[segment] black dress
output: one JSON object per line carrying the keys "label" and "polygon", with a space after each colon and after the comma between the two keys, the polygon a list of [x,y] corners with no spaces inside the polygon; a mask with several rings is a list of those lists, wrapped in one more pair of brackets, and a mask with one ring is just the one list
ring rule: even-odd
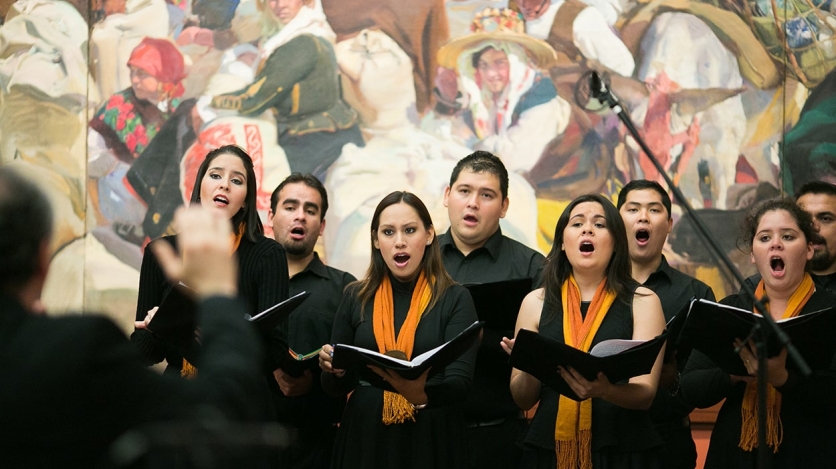
{"label": "black dress", "polygon": [[[238,296],[246,302],[249,315],[254,315],[288,298],[289,284],[286,256],[283,247],[272,239],[260,236],[255,243],[243,237],[235,253],[239,261]],[[193,341],[192,337],[168,339],[158,336],[147,330],[137,329],[131,334],[130,339],[139,349],[143,360],[150,366],[167,359],[166,372],[179,374],[182,364],[184,351],[195,352],[188,349]],[[146,247],[141,267],[136,316],[136,321],[143,321],[149,310],[159,305],[172,286],[165,276],[150,248]],[[279,359],[278,355],[281,350],[287,356],[286,327],[285,333],[271,338],[267,353],[275,356],[267,358],[272,362]],[[167,242],[176,248],[177,235],[164,237],[152,242]]]}
{"label": "black dress", "polygon": [[[771,467],[775,469],[822,468],[836,466],[836,382],[836,359],[828,369],[815,372],[805,379],[791,369],[786,384],[777,390],[781,393],[780,417],[783,428],[783,439],[776,454],[770,449]],[[682,393],[686,400],[697,407],[708,407],[726,399],[718,414],[711,438],[704,468],[755,468],[757,464],[757,448],[750,452],[744,451],[738,447],[742,422],[741,407],[746,386],[743,382],[732,386],[729,375],[716,366],[707,356],[696,350],[692,353],[681,380]],[[826,290],[818,288],[799,314],[805,314],[829,307],[836,303],[836,297]],[[721,303],[752,311],[752,303],[741,294],[726,297]]]}
{"label": "black dress", "polygon": [[[598,398],[592,398],[592,452],[591,456],[593,468],[597,469],[626,468],[643,469],[661,468],[659,457],[662,441],[655,429],[648,412],[623,408]],[[542,386],[539,405],[523,441],[523,457],[520,468],[556,468],[555,441],[555,428],[559,394],[547,386]],[[616,300],[602,322],[592,342],[592,346],[606,339],[631,339],[633,332],[632,306]],[[563,342],[562,309],[560,305],[550,319],[545,304],[539,326],[539,333]]]}
{"label": "black dress", "polygon": [[[382,390],[370,386],[348,371],[342,379],[326,372],[322,374],[323,387],[331,393],[353,392],[348,400],[338,432],[332,463],[332,468],[458,468],[467,466],[468,460],[464,438],[464,424],[460,406],[470,389],[476,350],[475,346],[428,381],[424,389],[429,399],[427,408],[417,411],[414,422],[408,421],[402,424],[384,425],[382,421]],[[444,293],[435,306],[421,317],[415,335],[413,356],[423,353],[452,339],[477,319],[472,300],[464,287],[453,285]],[[377,351],[372,322],[373,301],[367,304],[362,318],[356,286],[349,286],[344,295],[335,319],[332,342],[350,344]],[[404,284],[392,278],[396,334],[404,322],[415,283]]]}

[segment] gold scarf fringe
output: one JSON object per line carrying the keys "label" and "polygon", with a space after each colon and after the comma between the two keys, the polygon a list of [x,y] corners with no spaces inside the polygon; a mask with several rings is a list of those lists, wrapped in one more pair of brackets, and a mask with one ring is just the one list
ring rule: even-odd
{"label": "gold scarf fringe", "polygon": [[189,379],[194,379],[197,377],[198,371],[196,367],[195,367],[189,362],[184,358],[182,364],[180,375],[182,378]]}
{"label": "gold scarf fringe", "polygon": [[563,468],[572,469],[592,469],[591,454],[591,430],[585,429],[578,432],[576,438],[571,440],[555,440],[555,446],[557,467],[563,469]]}
{"label": "gold scarf fringe", "polygon": [[[739,447],[745,451],[752,452],[758,445],[757,391],[757,382],[747,384],[741,409],[742,423]],[[781,396],[772,385],[767,384],[766,444],[773,448],[773,453],[777,453],[783,438],[783,426],[780,418]]]}
{"label": "gold scarf fringe", "polygon": [[384,390],[382,420],[385,425],[398,424],[404,423],[408,420],[415,421],[414,412],[414,408],[401,394]]}

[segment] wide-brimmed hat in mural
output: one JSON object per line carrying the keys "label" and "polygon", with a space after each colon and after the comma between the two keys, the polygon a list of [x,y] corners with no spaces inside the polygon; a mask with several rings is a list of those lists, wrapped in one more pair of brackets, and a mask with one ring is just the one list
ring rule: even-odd
{"label": "wide-brimmed hat in mural", "polygon": [[515,43],[522,47],[533,64],[538,68],[547,69],[556,62],[556,53],[552,47],[544,41],[526,35],[523,19],[519,13],[509,9],[487,8],[476,14],[470,28],[470,34],[449,40],[439,49],[438,56],[439,65],[452,69],[456,68],[458,58],[462,53],[476,48],[482,43],[505,41]]}

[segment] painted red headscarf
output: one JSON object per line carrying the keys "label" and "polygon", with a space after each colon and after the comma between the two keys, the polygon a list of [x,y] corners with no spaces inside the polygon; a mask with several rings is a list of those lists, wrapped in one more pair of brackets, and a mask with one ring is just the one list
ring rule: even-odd
{"label": "painted red headscarf", "polygon": [[168,40],[145,37],[141,42],[132,52],[127,66],[134,66],[143,70],[155,78],[160,82],[161,92],[168,98],[180,97],[184,91],[181,81],[185,78],[185,63],[182,55],[175,45]]}

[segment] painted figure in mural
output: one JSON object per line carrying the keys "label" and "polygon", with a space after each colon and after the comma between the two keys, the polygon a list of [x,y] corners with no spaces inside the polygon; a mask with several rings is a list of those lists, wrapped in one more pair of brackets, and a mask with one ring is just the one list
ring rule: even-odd
{"label": "painted figure in mural", "polygon": [[[661,334],[666,326],[659,297],[631,278],[628,242],[624,225],[618,211],[606,197],[590,194],[574,199],[561,215],[556,225],[553,250],[548,254],[543,274],[543,288],[533,291],[523,301],[515,329],[531,330],[586,351],[602,340],[615,338],[649,340]],[[572,369],[561,368],[556,371],[583,401],[577,402],[558,394],[527,373],[514,368],[510,383],[512,396],[521,408],[529,409],[540,401],[523,442],[523,455],[520,468],[555,468],[558,460],[567,462],[566,467],[661,468],[662,440],[656,433],[647,410],[655,397],[662,366],[661,351],[650,374],[632,378],[626,383],[613,384],[601,373],[591,382]],[[503,337],[503,348],[510,354],[515,341]],[[591,413],[591,418],[578,418]]]}
{"label": "painted figure in mural", "polygon": [[291,170],[295,172],[310,173],[323,180],[329,167],[340,155],[343,145],[350,143],[363,147],[363,139],[359,129],[356,112],[342,100],[333,46],[334,35],[317,5],[307,6],[303,0],[259,0],[258,5],[263,17],[265,38],[260,47],[260,65],[252,83],[244,89],[214,97],[211,102],[212,108],[234,110],[243,116],[257,116],[268,110],[273,110],[278,130],[278,141],[285,153]]}
{"label": "painted figure in mural", "polygon": [[[450,221],[450,229],[439,237],[444,267],[454,280],[462,284],[495,282],[505,280],[530,278],[534,287],[539,285],[544,255],[504,235],[500,227],[500,219],[504,218],[510,206],[508,172],[499,158],[487,152],[477,151],[459,161],[451,173],[449,186],[445,189],[444,200]],[[471,468],[516,466],[521,454],[516,444],[526,429],[526,420],[514,402],[508,387],[511,369],[500,345],[502,336],[513,336],[513,330],[499,330],[485,327],[477,356],[474,374],[474,386],[463,406],[463,410],[467,427],[467,443]],[[512,316],[518,311],[508,311]]]}
{"label": "painted figure in mural", "polygon": [[225,257],[230,227],[205,212],[179,213],[178,220],[184,228],[180,240],[182,258],[169,251],[160,253],[162,267],[174,282],[186,282],[194,288],[198,301],[198,316],[203,342],[202,358],[207,362],[196,382],[168,379],[142,366],[123,332],[112,321],[95,314],[48,317],[38,305],[51,261],[49,248],[53,217],[48,199],[34,185],[4,166],[0,170],[0,296],[0,370],[5,384],[0,387],[0,436],[3,440],[3,465],[7,467],[103,467],[113,442],[131,428],[151,423],[188,418],[211,407],[226,419],[240,420],[253,418],[254,405],[241,397],[257,391],[260,381],[257,364],[261,353],[255,333],[241,318],[246,307],[236,297],[235,262]]}
{"label": "painted figure in mural", "polygon": [[806,182],[818,180],[836,183],[836,170],[834,170],[834,138],[832,130],[836,117],[836,112],[833,111],[836,100],[836,73],[831,72],[824,79],[810,94],[805,102],[796,125],[786,133],[783,145],[782,184],[786,191],[793,193]]}
{"label": "painted figure in mural", "polygon": [[[756,206],[747,217],[741,237],[751,249],[750,260],[757,268],[762,278],[755,291],[756,297],[769,296],[769,313],[776,320],[805,314],[831,307],[836,299],[828,290],[816,287],[806,267],[814,254],[812,241],[816,236],[810,216],[791,199],[774,199]],[[814,370],[808,378],[787,367],[787,351],[784,347],[779,354],[767,360],[767,428],[765,438],[772,467],[777,469],[800,467],[828,467],[836,458],[836,448],[832,443],[836,435],[836,386],[832,377],[836,371],[836,359],[824,370]],[[687,402],[701,408],[712,406],[725,399],[712,432],[705,464],[706,469],[735,467],[752,468],[757,467],[758,447],[757,389],[756,378],[759,364],[755,344],[742,344],[739,355],[748,373],[745,377],[730,375],[718,367],[705,355],[698,351],[692,353],[682,377],[682,392]],[[725,298],[722,303],[749,310],[754,307],[747,294],[741,292]]]}
{"label": "painted figure in mural", "polygon": [[[262,224],[254,208],[256,188],[252,160],[243,150],[234,146],[226,146],[209,153],[199,169],[191,201],[230,221],[235,235],[231,238],[230,253],[237,257],[240,264],[238,282],[239,295],[247,301],[250,315],[254,315],[288,298],[288,276],[287,261],[283,247],[271,239],[264,237]],[[131,341],[137,346],[145,363],[149,366],[167,360],[166,372],[191,378],[201,364],[194,361],[197,347],[193,332],[171,336],[158,335],[146,327],[164,298],[174,286],[166,281],[157,258],[147,246],[142,262],[136,312],[136,329],[131,336]],[[268,374],[277,368],[287,353],[286,326],[280,326],[264,340],[268,354],[262,368],[268,370]],[[271,374],[264,382],[265,419],[270,415],[272,405],[267,387],[274,380]],[[177,235],[172,235],[154,241],[149,245],[165,243],[177,248]]]}
{"label": "painted figure in mural", "polygon": [[[349,344],[376,351],[399,350],[408,358],[430,350],[452,339],[478,319],[472,301],[466,289],[453,281],[444,269],[432,221],[426,207],[415,195],[405,192],[393,192],[384,198],[376,208],[371,225],[372,258],[366,277],[346,289],[336,315],[330,343]],[[332,345],[325,344],[319,354],[323,387],[336,395],[351,393],[339,428],[331,467],[463,468],[467,466],[461,405],[470,390],[476,351],[475,346],[428,380],[428,371],[415,380],[406,380],[397,373],[373,367],[372,369],[397,392],[384,391],[359,380],[355,372],[335,369],[331,365]]]}
{"label": "painted figure in mural", "polygon": [[570,106],[557,92],[551,80],[539,70],[548,70],[555,58],[554,50],[546,43],[525,35],[521,16],[511,10],[485,9],[474,18],[470,34],[448,41],[439,51],[440,70],[436,80],[436,107],[425,119],[424,125],[426,129],[455,140],[473,149],[489,151],[499,156],[510,171],[524,174],[530,171],[539,160],[548,143],[564,131],[569,122]]}
{"label": "painted figure in mural", "polygon": [[183,92],[181,81],[185,75],[184,59],[176,47],[166,39],[145,38],[133,51],[127,65],[130,70],[131,86],[111,96],[99,109],[89,122],[88,145],[88,177],[98,178],[98,193],[97,206],[104,219],[113,226],[115,232],[131,243],[141,245],[146,237],[142,224],[147,211],[147,206],[126,183],[125,177],[135,161],[149,145],[166,122],[173,117],[183,114],[180,97]]}
{"label": "painted figure in mural", "polygon": [[430,97],[437,66],[437,50],[449,37],[448,17],[445,8],[446,0],[412,0],[406,4],[400,0],[378,0],[371,2],[367,0],[321,0],[323,9],[340,42],[357,34],[364,30],[376,30],[392,38],[411,61],[413,74],[411,79],[418,112],[424,113],[430,104]]}
{"label": "painted figure in mural", "polygon": [[[443,194],[453,168],[462,156],[472,152],[469,148],[420,129],[416,124],[416,98],[412,80],[412,62],[395,41],[380,31],[367,30],[353,38],[340,43],[336,46],[343,82],[347,89],[346,99],[361,113],[364,133],[367,137],[366,146],[361,148],[351,144],[345,146],[340,157],[331,168],[325,183],[330,192],[341,194],[333,199],[331,216],[323,238],[329,263],[360,276],[367,268],[371,250],[368,241],[368,225],[375,207],[381,198],[394,190],[406,190],[417,195],[427,206],[438,230],[446,230],[447,216],[443,201]],[[536,244],[536,198],[530,184],[519,174],[511,174],[508,192],[515,200],[515,211],[501,221],[506,235],[530,245]]]}
{"label": "painted figure in mural", "polygon": [[[688,306],[692,298],[702,298],[715,301],[714,293],[706,284],[671,267],[662,252],[673,223],[671,216],[671,198],[657,182],[643,179],[635,179],[624,186],[618,196],[617,207],[625,223],[630,254],[632,275],[637,282],[653,291],[659,297],[666,322],[671,320],[681,309]],[[663,363],[658,390],[649,411],[658,433],[664,441],[662,467],[673,469],[695,469],[697,462],[697,451],[691,432],[689,415],[693,408],[684,401],[680,392],[680,375],[687,363],[688,353],[680,349]]]}
{"label": "painted figure in mural", "polygon": [[528,35],[548,42],[558,54],[558,67],[572,64],[590,66],[601,71],[609,71],[627,77],[633,76],[635,61],[630,51],[613,29],[621,9],[620,2],[611,0],[601,0],[586,2],[578,0],[516,0],[514,8],[519,10],[525,20],[525,30]]}
{"label": "painted figure in mural", "polygon": [[90,48],[91,64],[95,78],[94,85],[98,90],[100,96],[105,99],[119,92],[132,84],[133,80],[129,70],[124,68],[134,50],[145,38],[164,39],[169,35],[169,12],[166,0],[99,0],[98,5],[104,17],[101,21],[93,25],[90,35]]}
{"label": "painted figure in mural", "polygon": [[[308,354],[330,340],[334,318],[346,286],[357,279],[352,274],[324,265],[314,248],[326,225],[325,216],[328,209],[328,195],[322,183],[311,175],[295,173],[286,179],[273,191],[268,219],[273,228],[273,238],[285,248],[290,277],[289,286],[291,296],[306,291],[312,295],[289,316],[288,346],[300,355]],[[283,453],[286,467],[315,469],[329,467],[338,424],[343,410],[345,399],[326,396],[322,388],[319,370],[306,370],[300,375],[278,369],[273,372],[283,397],[278,400],[278,421],[297,430],[297,441]]]}

